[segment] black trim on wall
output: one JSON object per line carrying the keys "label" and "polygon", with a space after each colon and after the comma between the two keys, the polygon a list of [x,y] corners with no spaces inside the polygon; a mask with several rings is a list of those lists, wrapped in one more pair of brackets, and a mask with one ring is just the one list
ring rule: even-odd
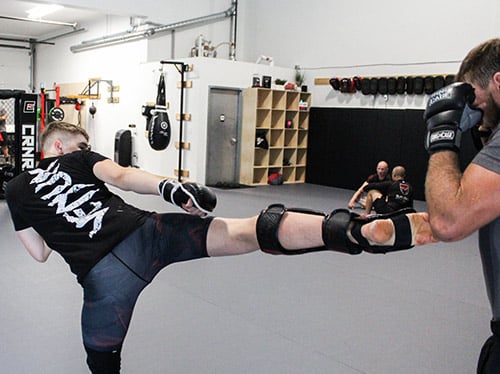
{"label": "black trim on wall", "polygon": [[[425,200],[424,186],[428,160],[428,155],[424,148],[425,126],[423,119],[423,110],[409,109],[375,109],[353,108],[321,108],[311,107],[310,114],[306,182],[311,183],[354,190],[358,188],[368,175],[375,172],[376,165],[379,160],[386,160],[391,168],[397,165],[405,165],[408,181],[414,186],[415,200]],[[476,152],[469,136],[464,135],[461,157],[462,168],[470,162]]]}

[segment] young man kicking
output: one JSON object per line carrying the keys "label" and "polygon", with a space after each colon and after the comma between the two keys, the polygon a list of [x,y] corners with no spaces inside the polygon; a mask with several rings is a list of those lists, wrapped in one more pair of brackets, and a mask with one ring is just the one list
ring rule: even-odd
{"label": "young man kicking", "polygon": [[[82,128],[62,122],[48,124],[40,139],[45,157],[35,170],[23,172],[7,185],[6,197],[17,235],[28,251],[37,261],[45,262],[53,250],[63,257],[83,288],[82,331],[84,346],[87,353],[87,364],[93,373],[120,373],[120,353],[138,296],[160,270],[170,264],[204,257],[243,254],[260,249],[271,254],[297,254],[321,250],[329,250],[358,255],[364,250],[374,253],[382,253],[409,248],[434,241],[430,232],[427,214],[407,211],[364,219],[344,209],[335,210],[329,214],[299,209],[288,209],[279,204],[271,205],[255,217],[234,219],[207,216],[216,207],[216,197],[210,189],[197,183],[181,183],[134,168],[124,168],[104,156],[89,150],[89,136]],[[159,213],[145,211],[130,205],[108,190],[106,184],[135,193],[161,195],[167,202],[177,205],[189,213]]]}

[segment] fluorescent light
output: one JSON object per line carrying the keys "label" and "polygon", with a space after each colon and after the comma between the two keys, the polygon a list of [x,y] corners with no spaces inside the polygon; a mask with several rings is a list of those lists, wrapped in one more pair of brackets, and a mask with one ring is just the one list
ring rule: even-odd
{"label": "fluorescent light", "polygon": [[28,15],[27,17],[31,19],[40,19],[45,16],[49,14],[51,14],[63,8],[63,6],[54,4],[43,4],[45,5],[40,5],[33,8],[27,11]]}

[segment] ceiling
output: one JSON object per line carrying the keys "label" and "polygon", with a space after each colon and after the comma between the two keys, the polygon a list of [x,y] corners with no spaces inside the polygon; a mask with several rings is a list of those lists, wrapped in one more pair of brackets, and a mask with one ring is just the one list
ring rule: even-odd
{"label": "ceiling", "polygon": [[5,41],[9,39],[16,39],[25,40],[29,39],[42,40],[47,37],[63,34],[80,28],[79,24],[102,14],[99,12],[81,8],[70,8],[66,7],[42,18],[43,21],[50,21],[61,22],[69,25],[51,24],[20,20],[27,19],[27,10],[41,4],[37,2],[9,0],[2,0],[2,4],[0,8],[0,43],[5,47]]}

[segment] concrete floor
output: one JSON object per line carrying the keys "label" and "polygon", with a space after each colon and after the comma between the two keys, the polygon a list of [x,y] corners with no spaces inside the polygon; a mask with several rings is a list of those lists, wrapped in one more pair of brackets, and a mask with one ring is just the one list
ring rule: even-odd
{"label": "concrete floor", "polygon": [[[259,252],[241,256],[207,259],[171,265],[141,294],[123,350],[122,373],[131,373],[303,374],[469,374],[474,372],[480,348],[489,334],[490,312],[485,290],[477,244],[477,235],[457,243],[435,244],[407,251],[384,255],[363,254],[354,256],[330,252],[321,252],[299,256],[272,256]],[[54,253],[46,264],[40,264],[31,259],[15,236],[5,201],[0,201],[2,250],[0,278],[0,360],[2,373],[23,373],[77,374],[87,372],[80,334],[81,289],[60,256]],[[270,203],[281,202],[288,206],[304,207],[326,211],[345,206],[353,191],[314,185],[302,184],[225,190],[217,189],[219,203],[215,213],[219,216],[242,217],[256,214]],[[123,193],[127,200],[146,209],[173,211],[177,208],[161,203],[158,197]],[[426,204],[417,201],[416,208],[423,211]]]}

